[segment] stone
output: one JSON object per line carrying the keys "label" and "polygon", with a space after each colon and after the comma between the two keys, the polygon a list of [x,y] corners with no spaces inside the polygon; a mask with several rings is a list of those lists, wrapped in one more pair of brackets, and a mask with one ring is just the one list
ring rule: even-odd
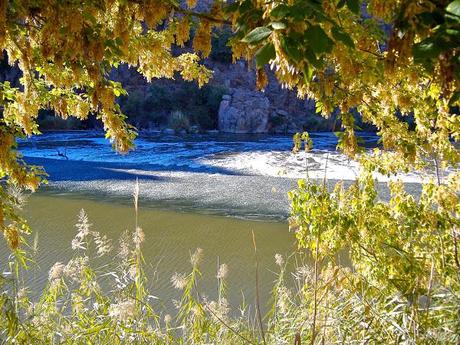
{"label": "stone", "polygon": [[279,109],[275,112],[278,114],[278,115],[286,117],[289,115],[287,111]]}
{"label": "stone", "polygon": [[218,115],[218,127],[220,131],[228,133],[237,133],[241,134],[254,133],[267,133],[269,128],[268,124],[270,111],[270,103],[268,99],[263,93],[244,89],[235,88],[232,93],[232,97],[226,97],[224,96],[220,104]]}
{"label": "stone", "polygon": [[214,135],[219,134],[219,130],[207,130],[206,133],[210,135]]}
{"label": "stone", "polygon": [[229,95],[223,95],[222,98],[222,100],[231,101],[232,97]]}
{"label": "stone", "polygon": [[195,125],[196,126],[190,126],[189,131],[189,133],[194,134],[198,134],[200,131],[200,127]]}
{"label": "stone", "polygon": [[170,128],[166,128],[162,130],[163,134],[169,135],[173,135],[175,134],[175,130]]}

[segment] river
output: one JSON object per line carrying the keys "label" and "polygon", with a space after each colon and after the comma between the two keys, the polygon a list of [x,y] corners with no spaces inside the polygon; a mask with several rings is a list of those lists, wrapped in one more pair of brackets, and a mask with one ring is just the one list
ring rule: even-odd
{"label": "river", "polygon": [[[187,136],[168,136],[152,133],[138,137],[134,151],[126,155],[117,154],[100,132],[72,132],[51,132],[19,142],[19,149],[28,163],[44,166],[49,176],[49,184],[30,197],[24,211],[33,229],[32,242],[37,235],[39,249],[34,267],[28,277],[29,284],[37,291],[46,284],[48,270],[57,261],[66,262],[71,256],[70,243],[76,231],[74,226],[80,209],[85,209],[94,228],[115,241],[125,229],[134,229],[134,215],[131,198],[136,179],[140,186],[140,223],[146,235],[143,251],[146,263],[146,270],[152,293],[167,304],[179,294],[172,287],[170,279],[174,272],[186,272],[189,268],[189,256],[198,246],[204,250],[203,275],[203,288],[212,296],[216,289],[216,269],[219,262],[229,264],[230,303],[235,306],[242,300],[242,293],[250,304],[255,296],[255,259],[252,238],[253,231],[256,238],[260,271],[262,300],[267,301],[271,283],[276,279],[274,255],[280,253],[286,256],[295,250],[295,236],[288,231],[287,218],[289,211],[288,191],[294,189],[298,178],[327,179],[332,183],[337,180],[353,181],[359,172],[359,166],[335,150],[337,139],[333,133],[313,133],[314,149],[309,153],[292,154],[292,136],[191,135]],[[360,133],[361,138],[368,149],[377,146],[378,139],[373,133]],[[409,187],[417,188],[418,175],[401,176]],[[4,258],[8,251],[1,246],[0,252]],[[384,185],[385,177],[376,176]],[[381,189],[385,198],[385,188]]]}

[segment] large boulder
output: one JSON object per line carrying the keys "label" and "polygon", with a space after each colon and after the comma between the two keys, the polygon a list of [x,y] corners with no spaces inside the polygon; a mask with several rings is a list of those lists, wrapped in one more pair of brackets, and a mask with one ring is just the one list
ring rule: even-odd
{"label": "large boulder", "polygon": [[270,103],[268,99],[262,92],[252,91],[245,89],[234,89],[231,95],[224,95],[220,104],[218,115],[218,127],[221,132],[232,133],[268,133],[268,127],[270,107]]}

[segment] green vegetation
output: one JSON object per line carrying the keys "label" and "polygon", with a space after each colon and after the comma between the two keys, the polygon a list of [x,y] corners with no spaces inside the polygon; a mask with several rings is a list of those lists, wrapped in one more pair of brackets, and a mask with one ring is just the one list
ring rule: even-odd
{"label": "green vegetation", "polygon": [[183,112],[177,111],[175,111],[171,113],[169,120],[169,127],[173,129],[177,132],[183,130],[187,131],[188,130],[190,126],[190,122],[187,116],[182,113]]}
{"label": "green vegetation", "polygon": [[223,63],[232,63],[232,51],[229,44],[232,33],[228,26],[223,28],[215,29],[212,35],[212,47],[210,55],[210,59]]}
{"label": "green vegetation", "polygon": [[[193,257],[191,274],[175,276],[175,286],[185,289],[176,324],[164,325],[149,304],[141,269],[140,232],[136,226],[131,257],[126,261],[134,271],[124,289],[107,296],[95,283],[100,273],[84,265],[75,288],[62,280],[73,276],[51,275],[50,286],[32,309],[18,289],[20,267],[26,263],[26,251],[20,246],[23,234],[29,230],[26,221],[17,216],[17,196],[3,185],[0,189],[0,225],[12,253],[11,271],[16,273],[16,279],[1,277],[6,290],[1,296],[1,330],[5,341],[53,343],[48,337],[62,337],[66,343],[117,342],[202,343],[417,344],[458,344],[460,340],[460,271],[459,244],[460,182],[458,141],[460,137],[459,94],[460,1],[340,0],[323,1],[305,0],[258,2],[247,0],[235,1],[223,10],[219,0],[208,14],[195,13],[193,0],[184,9],[174,2],[144,1],[93,1],[77,2],[12,0],[0,2],[0,47],[6,51],[11,63],[18,62],[24,76],[18,89],[5,82],[0,84],[1,119],[0,124],[0,176],[7,185],[36,189],[43,175],[40,169],[25,166],[15,150],[15,137],[38,134],[36,119],[40,109],[50,109],[63,119],[71,115],[84,120],[91,111],[101,118],[115,148],[122,152],[130,150],[135,134],[115,100],[125,93],[120,84],[110,80],[107,71],[123,62],[135,67],[148,79],[181,75],[184,80],[197,80],[200,86],[209,81],[212,73],[199,63],[200,57],[210,56],[212,27],[230,23],[236,31],[230,42],[234,59],[243,58],[256,63],[257,84],[261,89],[267,84],[266,65],[271,64],[280,83],[297,91],[299,96],[315,98],[318,114],[327,117],[338,109],[342,127],[338,148],[362,165],[361,176],[347,190],[338,183],[332,192],[309,181],[299,183],[299,189],[291,193],[292,211],[290,226],[297,239],[299,254],[313,257],[313,271],[303,274],[294,292],[284,285],[283,270],[274,288],[272,312],[264,320],[258,311],[253,323],[221,314],[226,308],[224,301],[206,302],[196,288],[199,252]],[[390,182],[391,201],[379,201],[373,176],[378,173],[395,178],[402,172],[416,172],[426,176],[420,198],[406,194],[402,183]],[[359,111],[364,122],[376,128],[383,147],[366,153],[356,140],[354,112]],[[189,42],[191,26],[196,28],[192,45],[195,53],[171,54],[171,47]],[[313,146],[307,132],[295,136],[296,150]],[[353,266],[347,269],[338,259],[343,252],[348,252]],[[102,306],[97,311],[84,304],[95,302]],[[442,168],[449,173],[445,180],[439,172]],[[34,317],[44,317],[43,323],[34,323]],[[200,121],[190,112],[191,123]],[[77,239],[88,239],[85,230]],[[64,265],[55,267],[58,273]]]}
{"label": "green vegetation", "polygon": [[181,111],[189,118],[191,125],[198,125],[202,130],[215,129],[217,126],[217,116],[220,103],[222,96],[226,91],[225,87],[209,84],[199,88],[190,83],[177,81],[174,83],[156,84],[152,84],[145,93],[136,90],[121,98],[120,105],[123,112],[128,116],[127,120],[138,128],[147,128],[150,126],[163,126],[168,125],[170,112]]}
{"label": "green vegetation", "polygon": [[[176,303],[177,311],[165,310],[161,298],[147,288],[148,279],[143,270],[142,242],[149,240],[137,222],[139,186],[134,191],[135,229],[125,231],[117,244],[93,229],[84,210],[80,212],[76,226],[77,232],[70,244],[75,254],[68,262],[56,262],[49,271],[48,282],[38,298],[31,299],[32,293],[20,278],[29,273],[13,257],[8,265],[14,276],[1,281],[0,339],[9,343],[40,344],[79,344],[113,342],[117,344],[153,343],[158,344],[293,344],[301,339],[302,343],[363,343],[456,344],[459,338],[458,299],[457,290],[446,287],[455,282],[458,272],[453,269],[443,270],[443,276],[434,277],[436,268],[453,260],[451,239],[441,235],[455,221],[443,210],[431,207],[437,202],[437,185],[427,185],[418,204],[405,191],[400,183],[391,184],[392,198],[388,205],[377,201],[372,179],[368,176],[362,178],[346,191],[338,185],[332,197],[325,186],[303,181],[299,182],[299,190],[291,193],[292,205],[291,229],[295,231],[300,249],[293,257],[285,258],[278,254],[273,258],[278,266],[270,301],[258,301],[254,309],[243,303],[238,309],[230,307],[226,299],[228,267],[224,262],[216,272],[217,297],[213,300],[200,288],[202,252],[199,248],[190,256],[190,272],[176,272],[171,278],[171,287],[182,291],[182,297]],[[426,228],[431,228],[433,223],[443,224],[432,237],[426,236]],[[392,216],[392,237],[385,232],[388,214]],[[457,196],[446,192],[442,197],[446,203]],[[261,304],[270,308],[265,316],[260,315]],[[374,245],[378,239],[385,242],[385,246]],[[420,238],[409,243],[407,237]],[[397,215],[390,204],[400,211]],[[412,224],[400,222],[410,219]],[[432,209],[428,216],[424,210]]]}
{"label": "green vegetation", "polygon": [[84,127],[81,120],[74,118],[63,119],[52,114],[48,112],[44,112],[39,115],[38,121],[40,126],[40,129],[45,130],[66,130],[83,129]]}

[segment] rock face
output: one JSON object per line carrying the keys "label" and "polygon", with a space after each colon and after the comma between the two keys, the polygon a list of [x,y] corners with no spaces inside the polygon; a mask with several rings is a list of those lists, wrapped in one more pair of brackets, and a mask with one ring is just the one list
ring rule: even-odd
{"label": "rock face", "polygon": [[218,115],[218,127],[221,132],[232,133],[267,133],[269,129],[268,124],[269,124],[270,104],[269,100],[263,93],[255,91],[249,91],[246,89],[232,89],[229,95],[224,95],[220,104]]}
{"label": "rock face", "polygon": [[208,66],[215,71],[211,82],[228,88],[227,94],[222,97],[218,114],[218,127],[221,132],[234,133],[259,133],[290,134],[306,130],[313,131],[328,131],[333,130],[335,123],[334,117],[328,120],[316,115],[315,102],[309,99],[303,100],[298,98],[295,91],[282,88],[271,71],[267,71],[269,83],[263,93],[256,90],[255,72],[248,69],[246,62],[239,61],[234,64],[225,64],[214,62]]}
{"label": "rock face", "polygon": [[[330,131],[335,129],[335,115],[327,120],[315,114],[315,102],[309,99],[303,100],[298,98],[295,91],[282,88],[276,79],[272,71],[267,71],[269,82],[264,92],[256,91],[256,80],[254,70],[248,69],[247,63],[240,60],[233,64],[207,59],[205,63],[206,67],[213,70],[213,77],[210,81],[209,86],[224,89],[225,93],[219,104],[218,100],[210,117],[220,132],[233,133],[255,133],[290,134],[305,130],[312,131]],[[142,76],[133,69],[123,65],[110,73],[113,80],[122,82],[123,86],[132,94],[136,91],[140,91],[143,97],[147,97],[149,85]],[[160,79],[151,82],[171,91],[171,95],[187,85],[182,84],[173,81]],[[190,109],[186,107],[180,110],[190,117]]]}

